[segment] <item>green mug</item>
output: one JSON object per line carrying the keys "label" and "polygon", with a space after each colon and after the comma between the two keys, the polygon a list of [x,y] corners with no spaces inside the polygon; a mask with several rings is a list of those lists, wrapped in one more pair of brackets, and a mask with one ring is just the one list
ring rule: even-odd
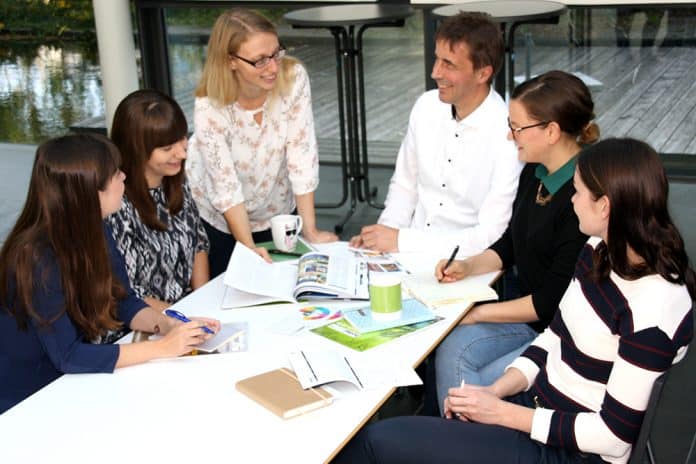
{"label": "green mug", "polygon": [[400,276],[382,272],[369,272],[369,287],[370,305],[373,319],[393,320],[400,318],[402,313],[402,303],[401,280]]}

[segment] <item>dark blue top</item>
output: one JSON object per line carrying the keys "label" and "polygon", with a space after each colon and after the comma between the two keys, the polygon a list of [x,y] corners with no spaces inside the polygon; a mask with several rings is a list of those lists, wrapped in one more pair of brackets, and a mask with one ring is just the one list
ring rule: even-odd
{"label": "dark blue top", "polygon": [[[27,330],[20,331],[15,320],[4,308],[0,308],[0,414],[32,394],[65,373],[99,373],[113,372],[119,353],[119,346],[111,344],[95,344],[85,339],[83,333],[74,325],[67,312],[63,312],[55,321],[46,326],[41,326],[35,321],[31,321]],[[49,321],[63,310],[64,298],[59,268],[54,256],[49,252],[42,259],[39,272],[34,277],[45,276],[45,284],[35,280],[32,304],[37,312]],[[118,317],[127,327],[136,313],[148,305],[136,296],[129,284],[123,258],[117,249],[109,227],[105,225],[104,231],[114,276],[126,287],[127,297],[118,301]],[[90,278],[87,276],[75,276],[79,278]]]}

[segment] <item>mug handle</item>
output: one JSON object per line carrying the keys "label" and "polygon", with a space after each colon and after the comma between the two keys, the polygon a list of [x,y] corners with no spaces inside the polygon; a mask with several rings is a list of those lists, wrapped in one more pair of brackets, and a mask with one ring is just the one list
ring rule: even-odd
{"label": "mug handle", "polygon": [[302,217],[298,215],[297,218],[296,235],[299,236],[303,226],[303,222]]}

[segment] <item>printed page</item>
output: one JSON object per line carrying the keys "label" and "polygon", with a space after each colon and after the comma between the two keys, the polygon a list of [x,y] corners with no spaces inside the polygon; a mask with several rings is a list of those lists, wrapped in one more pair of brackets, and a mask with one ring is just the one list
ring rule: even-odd
{"label": "printed page", "polygon": [[278,300],[275,297],[254,294],[245,292],[226,285],[221,305],[221,309],[226,309],[239,308],[258,305],[267,304]]}
{"label": "printed page", "polygon": [[322,253],[310,253],[305,255],[298,261],[297,276],[297,284],[327,285],[328,268],[329,264],[329,256]]}
{"label": "printed page", "polygon": [[236,289],[249,293],[273,297],[278,300],[287,301],[295,301],[293,297],[293,290],[297,277],[297,267],[287,264],[279,263],[269,264],[253,251],[238,241],[231,256],[224,279],[225,284]]}
{"label": "printed page", "polygon": [[343,381],[351,383],[360,389],[372,389],[423,384],[422,381],[413,368],[407,365],[401,365],[397,363],[386,365],[380,363],[371,366],[369,362],[347,357],[335,351],[327,350],[302,350],[297,352],[290,353],[290,362],[303,388],[308,388],[336,381]]}
{"label": "printed page", "polygon": [[289,358],[293,369],[304,389],[317,386],[336,381],[343,381],[351,383],[362,390],[363,386],[359,378],[352,368],[347,358],[334,351],[301,350],[299,351],[290,353]]}

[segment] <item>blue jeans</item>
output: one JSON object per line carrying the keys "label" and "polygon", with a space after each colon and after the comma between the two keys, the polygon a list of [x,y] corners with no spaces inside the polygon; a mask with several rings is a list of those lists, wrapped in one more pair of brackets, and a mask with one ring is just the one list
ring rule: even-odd
{"label": "blue jeans", "polygon": [[467,384],[482,385],[489,385],[493,383],[503,374],[505,367],[521,354],[537,336],[537,332],[524,323],[479,323],[471,325],[462,325],[455,328],[438,347],[435,358],[436,385],[439,404],[441,409],[449,388],[460,386],[463,379]]}

